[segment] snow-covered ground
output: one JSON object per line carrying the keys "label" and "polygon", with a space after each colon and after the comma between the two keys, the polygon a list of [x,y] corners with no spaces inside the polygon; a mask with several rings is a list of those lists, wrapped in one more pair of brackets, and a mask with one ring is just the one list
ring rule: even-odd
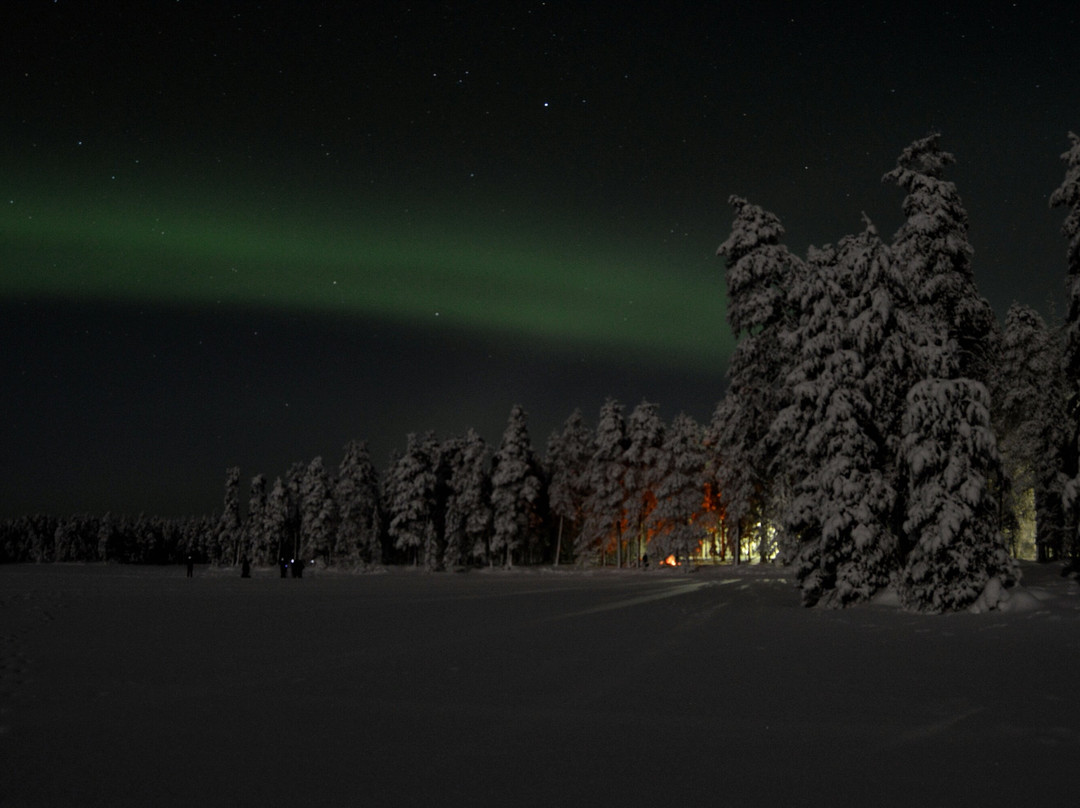
{"label": "snow-covered ground", "polygon": [[358,576],[317,573],[295,581],[259,569],[252,580],[200,567],[189,581],[183,569],[53,565],[0,567],[0,806],[648,806],[731,805],[864,806],[1075,805],[1080,735],[1080,592],[1052,566],[1024,565],[1024,590],[1012,609],[931,617],[901,612],[888,600],[844,611],[804,610],[786,569],[763,567],[720,568],[698,571],[518,571],[428,575],[404,570]]}

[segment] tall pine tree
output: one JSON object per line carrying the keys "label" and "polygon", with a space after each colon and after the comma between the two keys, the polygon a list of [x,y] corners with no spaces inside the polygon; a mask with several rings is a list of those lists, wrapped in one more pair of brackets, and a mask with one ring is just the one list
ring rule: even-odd
{"label": "tall pine tree", "polygon": [[491,526],[491,480],[487,469],[489,452],[486,443],[478,433],[470,428],[462,441],[459,450],[454,453],[448,485],[449,491],[446,507],[445,532],[446,538],[445,557],[447,566],[461,565],[472,559],[489,562],[488,540]]}
{"label": "tall pine tree", "polygon": [[876,232],[869,223],[862,235],[843,238],[838,248],[812,252],[795,304],[800,314],[798,327],[791,335],[790,349],[797,359],[788,379],[791,401],[774,424],[785,448],[779,454],[792,477],[792,495],[784,522],[786,530],[798,539],[796,566],[805,604],[843,605],[868,598],[888,582],[895,563],[895,539],[888,528],[895,498],[885,470],[886,451],[876,426],[873,402],[867,396],[868,367],[862,351],[865,347],[856,326],[865,314],[867,263],[884,258]]}
{"label": "tall pine tree", "polygon": [[648,549],[653,558],[663,559],[673,554],[686,565],[706,536],[703,526],[698,521],[704,501],[706,456],[703,431],[694,419],[681,413],[672,422],[664,437],[654,488],[656,503],[647,518],[648,531],[651,536]]}
{"label": "tall pine tree", "polygon": [[1015,553],[1018,549],[1020,519],[1027,509],[1034,507],[1035,542],[1039,559],[1046,560],[1062,547],[1063,517],[1059,473],[1062,463],[1062,452],[1067,440],[1064,378],[1062,374],[1059,332],[1048,328],[1040,315],[1028,305],[1014,304],[1008,312],[1002,339],[999,365],[993,378],[994,427],[998,435],[1007,485],[1002,488],[1004,508],[1013,518],[1003,523],[1010,533]]}
{"label": "tall pine tree", "polygon": [[626,448],[623,459],[624,469],[625,506],[627,530],[627,552],[634,551],[634,566],[639,562],[642,548],[647,540],[647,520],[657,501],[656,487],[662,472],[665,429],[656,404],[643,401],[631,413],[627,423]]}
{"label": "tall pine tree", "polygon": [[279,563],[286,564],[292,556],[293,550],[288,526],[289,518],[289,496],[286,484],[281,477],[277,477],[268,496],[265,514],[264,531],[269,552],[275,553]]}
{"label": "tall pine tree", "polygon": [[902,448],[909,472],[908,510],[905,530],[918,540],[907,556],[899,581],[901,601],[909,608],[932,612],[955,610],[967,607],[975,601],[991,578],[998,577],[1005,586],[1016,580],[1015,562],[1009,557],[996,515],[997,505],[989,488],[989,480],[999,467],[998,451],[990,424],[989,397],[983,385],[965,378],[951,379],[940,376],[919,382],[909,393]]}
{"label": "tall pine tree", "polygon": [[239,484],[240,468],[231,466],[226,473],[225,491],[223,503],[223,510],[218,526],[214,543],[209,549],[209,560],[213,563],[234,564],[239,562],[241,549],[241,523],[239,497]]}
{"label": "tall pine tree", "polygon": [[561,432],[552,432],[547,444],[545,463],[549,475],[548,496],[550,510],[558,519],[557,535],[554,564],[560,563],[564,537],[564,529],[568,527],[575,536],[584,518],[584,504],[588,489],[586,476],[592,451],[593,437],[579,410],[575,410],[566,420]]}
{"label": "tall pine tree", "polygon": [[[601,409],[595,435],[595,444],[586,475],[588,490],[584,506],[585,518],[575,544],[575,555],[580,563],[590,556],[604,563],[607,547],[612,541],[615,548],[620,548],[625,517],[625,473],[626,427],[621,404],[613,399],[607,399]],[[616,563],[622,562],[617,554]]]}
{"label": "tall pine tree", "polygon": [[1065,547],[1074,568],[1080,567],[1080,135],[1070,132],[1071,148],[1060,156],[1066,164],[1066,177],[1050,198],[1051,207],[1066,207],[1068,211],[1061,231],[1068,241],[1066,256],[1067,278],[1067,306],[1062,366],[1067,383],[1068,434],[1062,455],[1061,472],[1066,481],[1064,491],[1065,523]]}
{"label": "tall pine tree", "polygon": [[731,233],[716,252],[726,260],[727,318],[738,342],[728,367],[729,388],[713,419],[711,442],[717,453],[716,472],[728,516],[737,526],[740,536],[752,522],[762,530],[772,513],[773,481],[769,466],[776,447],[768,441],[770,426],[783,404],[784,381],[790,366],[782,347],[783,334],[795,327],[786,294],[797,274],[806,270],[803,263],[782,244],[784,230],[777,216],[735,195],[728,200],[735,212]]}
{"label": "tall pine tree", "polygon": [[297,558],[304,562],[316,555],[322,555],[325,561],[329,561],[334,531],[335,512],[330,480],[324,466],[321,456],[317,456],[309,463],[302,481],[300,506],[301,516],[301,545]]}
{"label": "tall pine tree", "polygon": [[413,433],[409,433],[405,452],[395,461],[388,476],[386,488],[389,523],[388,531],[395,548],[411,559],[414,565],[424,564],[428,569],[436,569],[440,561],[437,554],[437,537],[435,516],[437,476],[430,447],[436,441],[430,433],[422,441]]}
{"label": "tall pine tree", "polygon": [[334,552],[337,557],[352,565],[367,565],[382,563],[381,532],[381,517],[378,474],[372,462],[366,442],[353,440],[346,445],[334,486],[334,497],[337,507],[338,517],[334,539]]}
{"label": "tall pine tree", "polygon": [[243,535],[241,555],[245,555],[255,564],[264,565],[272,562],[265,530],[267,499],[266,479],[261,473],[251,479],[249,486],[249,495],[247,515],[243,527]]}
{"label": "tall pine tree", "polygon": [[526,424],[526,412],[519,406],[513,406],[500,445],[493,459],[491,482],[492,531],[491,542],[492,564],[496,554],[503,554],[507,568],[512,566],[514,552],[524,549],[530,557],[537,537],[542,481],[534,455]]}
{"label": "tall pine tree", "polygon": [[934,133],[912,143],[901,152],[895,168],[884,175],[883,181],[893,182],[907,192],[902,207],[906,220],[894,237],[892,251],[903,273],[915,306],[932,330],[958,351],[957,375],[985,383],[993,365],[997,333],[997,324],[990,304],[976,291],[971,260],[974,251],[968,239],[968,217],[955,185],[943,178],[945,168],[955,162],[953,155],[940,149],[940,134]]}

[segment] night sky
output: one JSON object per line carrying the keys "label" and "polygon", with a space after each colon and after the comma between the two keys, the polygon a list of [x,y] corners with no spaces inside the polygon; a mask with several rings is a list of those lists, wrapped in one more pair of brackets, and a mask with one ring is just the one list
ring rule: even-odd
{"label": "night sky", "polygon": [[705,421],[722,395],[732,342],[724,315],[723,264],[714,254],[732,224],[726,197],[736,192],[780,215],[795,253],[860,230],[864,210],[887,238],[900,224],[902,191],[879,182],[905,144],[934,130],[958,160],[951,173],[970,214],[977,284],[1001,316],[1015,300],[1060,314],[1065,269],[1061,211],[1049,211],[1046,199],[1063,178],[1067,131],[1080,129],[1080,11],[1075,3],[894,4],[646,3],[376,3],[85,2],[25,0],[0,10],[0,192],[0,517],[32,512],[203,513],[219,509],[226,466],[240,465],[243,477],[283,474],[290,463],[320,455],[334,468],[351,438],[367,439],[380,469],[411,430],[452,436],[474,427],[496,444],[512,404],[524,405],[536,448],[578,406],[592,423],[605,397],[656,401],[668,421],[681,410]]}

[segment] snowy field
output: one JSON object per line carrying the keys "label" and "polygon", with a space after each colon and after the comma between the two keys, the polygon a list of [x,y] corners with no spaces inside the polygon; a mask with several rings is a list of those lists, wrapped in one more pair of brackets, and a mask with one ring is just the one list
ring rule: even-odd
{"label": "snowy field", "polygon": [[803,609],[784,568],[718,568],[700,571],[491,572],[427,575],[403,570],[363,577],[317,573],[296,581],[259,569],[251,580],[201,567],[189,581],[182,568],[47,565],[0,567],[0,806],[694,806],[1074,806],[1080,777],[1080,593],[1051,566],[1024,565],[1025,589],[1012,611],[930,617],[903,613],[886,602],[839,612]]}

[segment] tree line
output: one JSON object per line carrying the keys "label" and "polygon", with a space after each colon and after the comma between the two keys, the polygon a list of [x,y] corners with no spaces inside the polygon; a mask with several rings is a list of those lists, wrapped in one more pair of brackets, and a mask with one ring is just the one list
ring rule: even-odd
{"label": "tree line", "polygon": [[491,447],[476,431],[440,440],[432,433],[408,435],[404,447],[379,474],[363,441],[350,441],[334,474],[328,470],[321,457],[294,465],[270,486],[262,474],[251,479],[245,517],[240,518],[239,469],[228,470],[222,518],[207,554],[212,558],[250,558],[260,565],[284,558],[321,558],[325,564],[364,568],[382,564],[409,564],[433,571],[479,565],[511,567],[516,564],[576,563],[624,566],[641,564],[649,552],[688,560],[705,541],[719,554],[729,552],[710,478],[713,468],[706,447],[706,430],[689,416],[679,415],[667,426],[654,403],[642,402],[626,416],[620,402],[610,398],[601,408],[596,428],[589,427],[578,409],[549,437],[543,457],[533,448],[523,407],[513,406],[499,444]]}
{"label": "tree line", "polygon": [[593,429],[576,410],[549,439],[542,459],[532,448],[523,408],[514,406],[498,447],[489,447],[475,431],[449,439],[413,434],[380,475],[363,442],[349,442],[335,474],[319,458],[296,464],[271,484],[261,473],[250,479],[246,509],[240,507],[240,469],[227,472],[223,512],[214,517],[183,520],[28,517],[0,524],[0,561],[78,560],[175,561],[189,551],[214,564],[316,557],[347,567],[406,562],[432,570],[475,564],[559,563],[635,565],[646,557],[688,559],[696,553],[739,560],[744,546],[793,565],[805,605],[841,606],[869,599],[886,586],[895,586],[908,609],[950,611],[970,605],[994,577],[1007,587],[1017,580],[1016,552],[1024,513],[1035,522],[1035,543],[1040,560],[1063,559],[1074,573],[1080,568],[1080,138],[1071,132],[1064,182],[1050,196],[1051,207],[1065,207],[1067,309],[1062,323],[1049,326],[1031,306],[1013,305],[1002,327],[975,284],[966,210],[945,171],[954,160],[934,133],[910,144],[882,180],[903,190],[904,222],[888,243],[866,217],[862,231],[796,257],[783,243],[784,228],[776,214],[732,195],[733,225],[717,252],[725,261],[729,325],[738,341],[728,368],[728,388],[707,426],[682,414],[666,425],[654,404],[642,402],[626,416],[620,402],[607,400]]}
{"label": "tree line", "polygon": [[216,531],[219,518],[215,515],[168,518],[145,515],[115,515],[110,512],[103,515],[77,514],[64,517],[43,514],[27,515],[0,521],[0,563],[27,563],[106,561],[137,564],[178,564],[187,554],[188,548],[199,547],[204,537]]}
{"label": "tree line", "polygon": [[327,468],[321,456],[295,464],[271,482],[261,473],[249,480],[243,509],[239,467],[226,470],[222,511],[214,516],[175,520],[78,516],[63,518],[36,516],[0,522],[0,561],[113,561],[129,563],[177,563],[190,554],[200,562],[233,565],[244,559],[264,567],[301,558],[352,569],[389,564],[410,564],[433,570],[479,565],[570,563],[638,565],[649,555],[686,562],[706,543],[711,554],[722,557],[736,552],[727,542],[707,448],[707,430],[686,414],[665,425],[655,404],[642,402],[626,416],[620,402],[609,398],[602,407],[594,430],[577,410],[549,437],[543,458],[533,448],[523,407],[513,406],[499,445],[493,448],[476,432],[440,440],[433,433],[408,435],[406,445],[380,474],[364,441],[349,441],[335,471]]}

